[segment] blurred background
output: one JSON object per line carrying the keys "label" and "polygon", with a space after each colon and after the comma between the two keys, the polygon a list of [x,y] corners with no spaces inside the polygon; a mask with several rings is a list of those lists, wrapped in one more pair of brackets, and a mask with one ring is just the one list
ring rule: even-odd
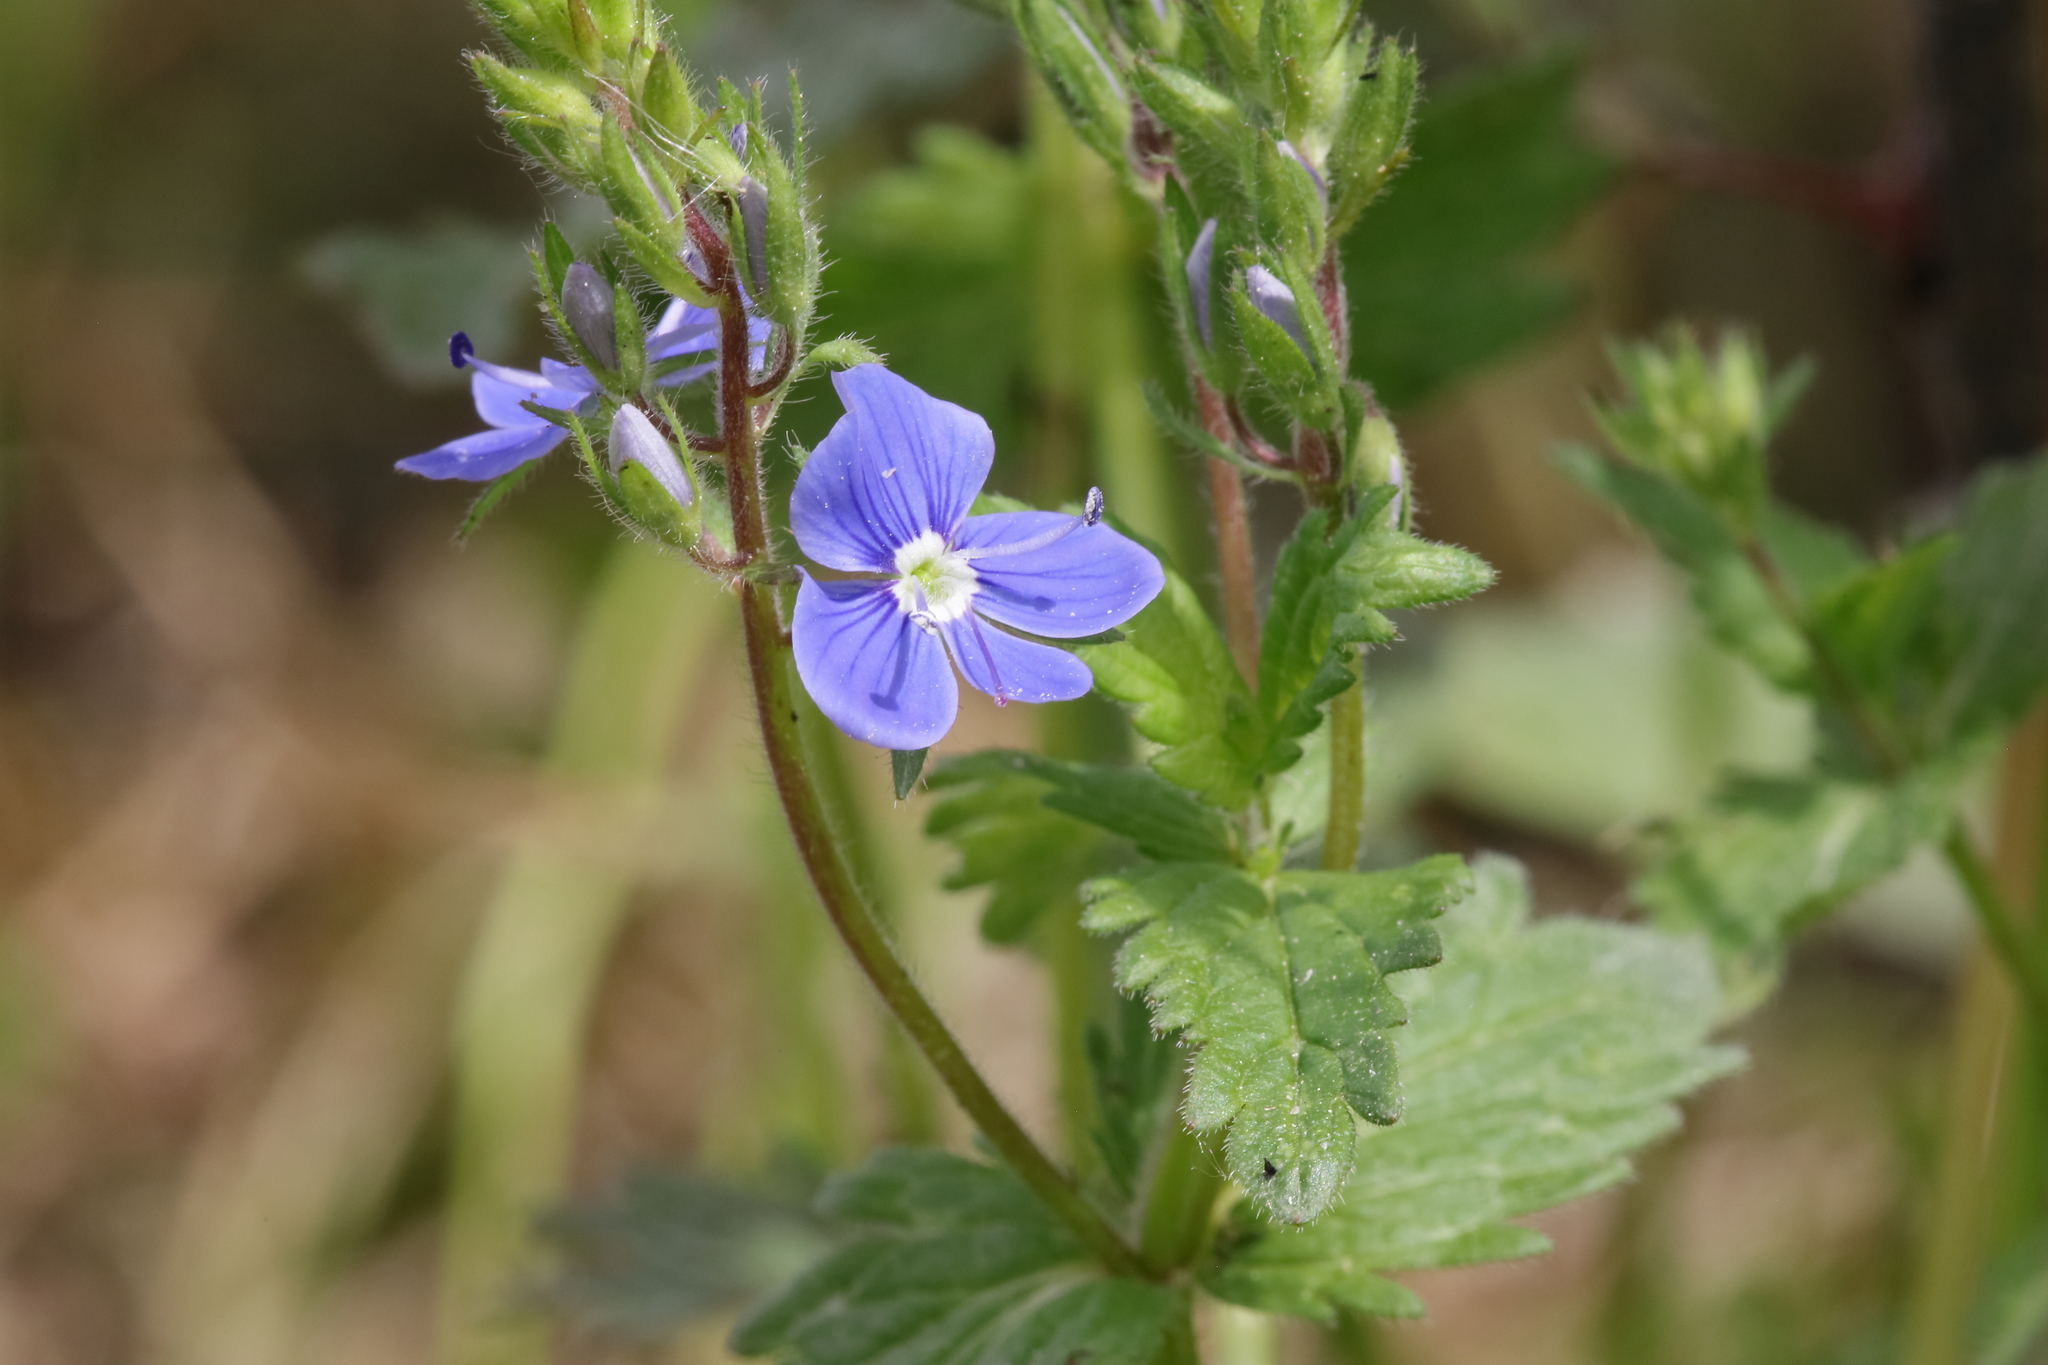
{"label": "blurred background", "polygon": [[[390,465],[477,425],[445,339],[461,327],[489,359],[530,366],[544,347],[524,257],[544,215],[593,244],[604,214],[535,184],[498,136],[459,58],[484,32],[457,0],[0,0],[0,1360],[21,1365],[410,1365],[478,1335],[579,1360],[715,1361],[733,1310],[814,1244],[804,1190],[883,1140],[967,1137],[884,1027],[801,885],[756,753],[729,603],[683,565],[624,544],[561,460],[458,548],[468,489],[396,475]],[[1373,658],[1372,856],[1497,847],[1530,861],[1543,908],[1623,917],[1633,840],[1699,801],[1719,764],[1797,765],[1804,719],[1705,643],[1674,580],[1550,464],[1559,443],[1592,436],[1583,395],[1610,385],[1601,341],[1683,318],[1754,326],[1777,362],[1811,355],[1820,376],[1776,453],[1780,488],[1879,543],[1935,515],[1982,443],[1946,410],[1931,309],[1945,278],[1929,252],[1932,70],[1912,0],[1373,0],[1371,17],[1420,45],[1429,83],[1416,163],[1348,247],[1361,371],[1403,421],[1427,534],[1473,547],[1503,570],[1495,592],[1408,623],[1409,644]],[[1053,502],[1094,483],[1206,585],[1205,510],[1194,463],[1150,427],[1136,381],[1169,368],[1143,224],[1026,78],[1004,27],[943,0],[674,0],[675,33],[701,72],[804,78],[830,255],[826,329],[868,336],[906,377],[991,419],[1001,492]],[[1545,1217],[1559,1251],[1541,1262],[1415,1277],[1435,1316],[1343,1343],[1289,1328],[1287,1359],[1705,1365],[1886,1360],[1924,1208],[1965,919],[1938,870],[1914,864],[1802,945],[1779,997],[1735,1029],[1754,1064],[1704,1095],[1633,1186]],[[918,970],[1026,1123],[1057,1145],[1063,1014],[1040,964],[1061,942],[990,947],[916,801],[891,804],[883,755],[849,745],[845,779],[867,796],[873,867]],[[947,748],[1070,743],[1114,729],[1080,703],[1064,716],[969,708]],[[789,420],[813,441],[837,413],[815,386]],[[1268,556],[1296,510],[1279,494],[1255,507]],[[633,1279],[650,1246],[691,1273]]]}

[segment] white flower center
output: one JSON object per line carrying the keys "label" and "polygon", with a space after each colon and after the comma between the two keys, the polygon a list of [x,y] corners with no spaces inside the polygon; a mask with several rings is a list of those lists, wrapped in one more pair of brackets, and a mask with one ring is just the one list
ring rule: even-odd
{"label": "white flower center", "polygon": [[898,577],[892,588],[901,609],[929,627],[959,619],[970,611],[979,577],[964,553],[948,549],[944,538],[934,531],[927,531],[897,551],[894,562]]}

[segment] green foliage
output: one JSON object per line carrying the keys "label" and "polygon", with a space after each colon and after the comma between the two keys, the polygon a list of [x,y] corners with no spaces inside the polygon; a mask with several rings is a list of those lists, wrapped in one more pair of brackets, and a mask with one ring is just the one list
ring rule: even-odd
{"label": "green foliage", "polygon": [[1124,996],[1117,1003],[1114,1031],[1092,1022],[1083,1035],[1099,1121],[1091,1134],[1111,1184],[1127,1199],[1134,1195],[1147,1148],[1160,1126],[1161,1112],[1177,1099],[1172,1084],[1180,1059],[1178,1046],[1152,1030],[1147,1009],[1142,1001]]}
{"label": "green foliage", "polygon": [[1633,886],[1634,895],[1665,927],[1704,934],[1721,959],[1734,1006],[1746,1009],[1774,984],[1786,934],[1901,865],[1915,846],[1939,838],[1948,828],[1958,773],[1952,769],[1917,771],[1891,783],[1834,780],[1818,775],[1778,778],[1729,776],[1704,809],[1680,822],[1663,838],[1667,851]]}
{"label": "green foliage", "polygon": [[1958,532],[1960,544],[1941,568],[1939,605],[1929,614],[1935,624],[1945,665],[1941,689],[1928,709],[1927,737],[1957,743],[2011,726],[2029,710],[2048,678],[2048,522],[2048,457],[2037,457],[2023,465],[1995,467],[1978,478]]}
{"label": "green foliage", "polygon": [[1384,984],[1385,975],[1433,963],[1437,946],[1427,922],[1467,889],[1462,863],[1446,855],[1394,872],[1366,874],[1283,872],[1268,886],[1235,867],[1177,864],[1093,882],[1085,890],[1087,928],[1102,933],[1135,930],[1117,955],[1117,984],[1148,996],[1156,1029],[1177,1030],[1200,1049],[1192,1064],[1183,1113],[1192,1129],[1207,1132],[1229,1127],[1224,1149],[1231,1176],[1271,1216],[1296,1224],[1314,1219],[1335,1200],[1352,1168],[1354,1113],[1378,1124],[1394,1123],[1401,1105],[1388,1031],[1406,1021],[1400,1001]]}
{"label": "green foliage", "polygon": [[1712,973],[1698,948],[1652,930],[1566,917],[1530,923],[1526,878],[1509,860],[1488,857],[1476,864],[1477,890],[1439,921],[1444,965],[1402,981],[1410,1019],[1399,1046],[1407,1109],[1400,1125],[1360,1135],[1356,1170],[1339,1205],[1312,1227],[1290,1227],[1251,1202],[1239,1205],[1202,1285],[1228,1302],[1328,1322],[1341,1310],[1395,1316],[1417,1316],[1423,1308],[1414,1292],[1383,1277],[1384,1272],[1464,1264],[1538,1254],[1548,1239],[1509,1221],[1615,1184],[1629,1175],[1628,1154],[1676,1128],[1674,1100],[1740,1064],[1739,1051],[1705,1044],[1718,1007]]}
{"label": "green foliage", "polygon": [[602,1198],[552,1211],[539,1220],[539,1233],[558,1259],[559,1269],[540,1291],[541,1301],[586,1332],[606,1339],[653,1344],[669,1340],[678,1328],[711,1313],[736,1306],[769,1290],[829,1246],[827,1232],[806,1214],[800,1201],[744,1189],[698,1175],[646,1170],[629,1177],[618,1190]]}
{"label": "green foliage", "polygon": [[1069,1231],[1010,1172],[937,1151],[898,1149],[879,1152],[859,1169],[829,1181],[817,1203],[820,1216],[861,1228],[847,1244],[814,1264],[788,1288],[754,1310],[735,1328],[730,1345],[742,1355],[774,1354],[805,1365],[949,1365],[966,1360],[1005,1365],[1062,1365],[1081,1357],[1106,1365],[1151,1365],[1175,1317],[1185,1313],[1183,1291],[1143,1281],[1104,1278]]}
{"label": "green foliage", "polygon": [[984,753],[938,765],[927,781],[934,796],[926,817],[925,834],[951,843],[960,853],[960,865],[942,884],[951,891],[986,886],[992,891],[981,918],[981,935],[992,943],[1020,942],[1049,907],[1072,903],[1076,887],[1100,864],[1104,837],[1091,825],[1047,807],[1043,800],[1052,785],[1004,755]]}
{"label": "green foliage", "polygon": [[1411,408],[1452,381],[1521,346],[1565,320],[1577,302],[1577,291],[1563,278],[1535,267],[1532,257],[1555,242],[1609,187],[1614,165],[1577,135],[1573,110],[1580,65],[1570,57],[1549,56],[1458,86],[1423,105],[1414,127],[1412,164],[1343,242],[1342,253],[1351,309],[1353,372],[1371,381],[1381,401],[1395,410]]}
{"label": "green foliage", "polygon": [[1384,613],[1462,599],[1490,585],[1493,571],[1467,551],[1422,540],[1385,524],[1383,513],[1395,490],[1382,487],[1367,498],[1358,517],[1333,527],[1330,514],[1320,510],[1305,517],[1276,564],[1272,596],[1258,662],[1259,694],[1255,704],[1218,633],[1186,583],[1169,570],[1165,591],[1125,627],[1125,640],[1076,650],[1090,666],[1100,692],[1133,706],[1132,722],[1138,733],[1164,747],[1150,759],[1156,772],[1222,810],[1242,810],[1271,775],[1283,773],[1301,758],[1298,740],[1321,725],[1323,704],[1352,684],[1351,655],[1357,644],[1390,642],[1397,630]]}

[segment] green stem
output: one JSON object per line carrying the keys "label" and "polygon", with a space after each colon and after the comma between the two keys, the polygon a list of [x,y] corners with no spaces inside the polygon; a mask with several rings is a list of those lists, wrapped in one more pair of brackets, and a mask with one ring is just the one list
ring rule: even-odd
{"label": "green stem", "polygon": [[[805,763],[793,662],[773,588],[750,575],[738,583],[748,662],[768,765],[802,861],[825,910],[858,965],[985,1138],[1044,1203],[1109,1270],[1129,1277],[1145,1274],[1138,1257],[1064,1173],[1042,1151],[998,1099],[909,974],[856,885]],[[761,491],[756,432],[747,387],[748,351],[747,322],[732,262],[705,253],[721,286],[721,431],[738,557],[752,569],[764,565],[770,552]]]}
{"label": "green stem", "polygon": [[1357,679],[1358,662],[1350,663],[1355,681],[1329,703],[1330,753],[1328,812],[1321,862],[1324,871],[1350,871],[1356,865],[1363,811],[1364,763],[1364,710],[1362,682]]}
{"label": "green stem", "polygon": [[1943,854],[1962,888],[1988,943],[2001,962],[2037,1024],[2048,1030],[2048,975],[2040,955],[2029,942],[1998,889],[1987,864],[1959,820],[1953,823],[1943,845]]}

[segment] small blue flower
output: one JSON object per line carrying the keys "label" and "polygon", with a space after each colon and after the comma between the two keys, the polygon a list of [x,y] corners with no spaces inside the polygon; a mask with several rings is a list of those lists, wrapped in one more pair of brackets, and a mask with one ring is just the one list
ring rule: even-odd
{"label": "small blue flower", "polygon": [[927,748],[949,731],[957,712],[958,690],[948,658],[970,685],[1004,703],[1067,700],[1086,694],[1093,682],[1088,667],[1069,652],[1008,633],[1002,626],[1049,638],[1077,639],[1102,632],[1129,620],[1162,590],[1163,572],[1155,556],[1101,522],[1101,497],[1094,490],[1081,517],[1039,511],[967,515],[991,468],[994,441],[985,421],[962,408],[933,398],[875,363],[833,374],[833,382],[846,411],[800,471],[790,502],[790,527],[804,552],[826,568],[867,577],[827,581],[804,575],[791,626],[798,674],[823,713],[846,734],[897,751]]}
{"label": "small blue flower", "polygon": [[[458,331],[450,340],[450,359],[457,368],[472,368],[472,396],[477,412],[491,429],[453,440],[424,453],[397,462],[398,469],[430,478],[487,482],[551,451],[567,437],[567,431],[522,407],[523,401],[588,417],[598,405],[599,383],[586,369],[544,358],[539,373],[478,360],[467,335]],[[646,355],[649,366],[715,350],[718,339],[718,316],[714,311],[675,299],[646,338]],[[660,387],[675,387],[711,374],[717,367],[715,360],[679,367],[655,380]],[[759,367],[771,325],[765,319],[749,318],[754,366]]]}

